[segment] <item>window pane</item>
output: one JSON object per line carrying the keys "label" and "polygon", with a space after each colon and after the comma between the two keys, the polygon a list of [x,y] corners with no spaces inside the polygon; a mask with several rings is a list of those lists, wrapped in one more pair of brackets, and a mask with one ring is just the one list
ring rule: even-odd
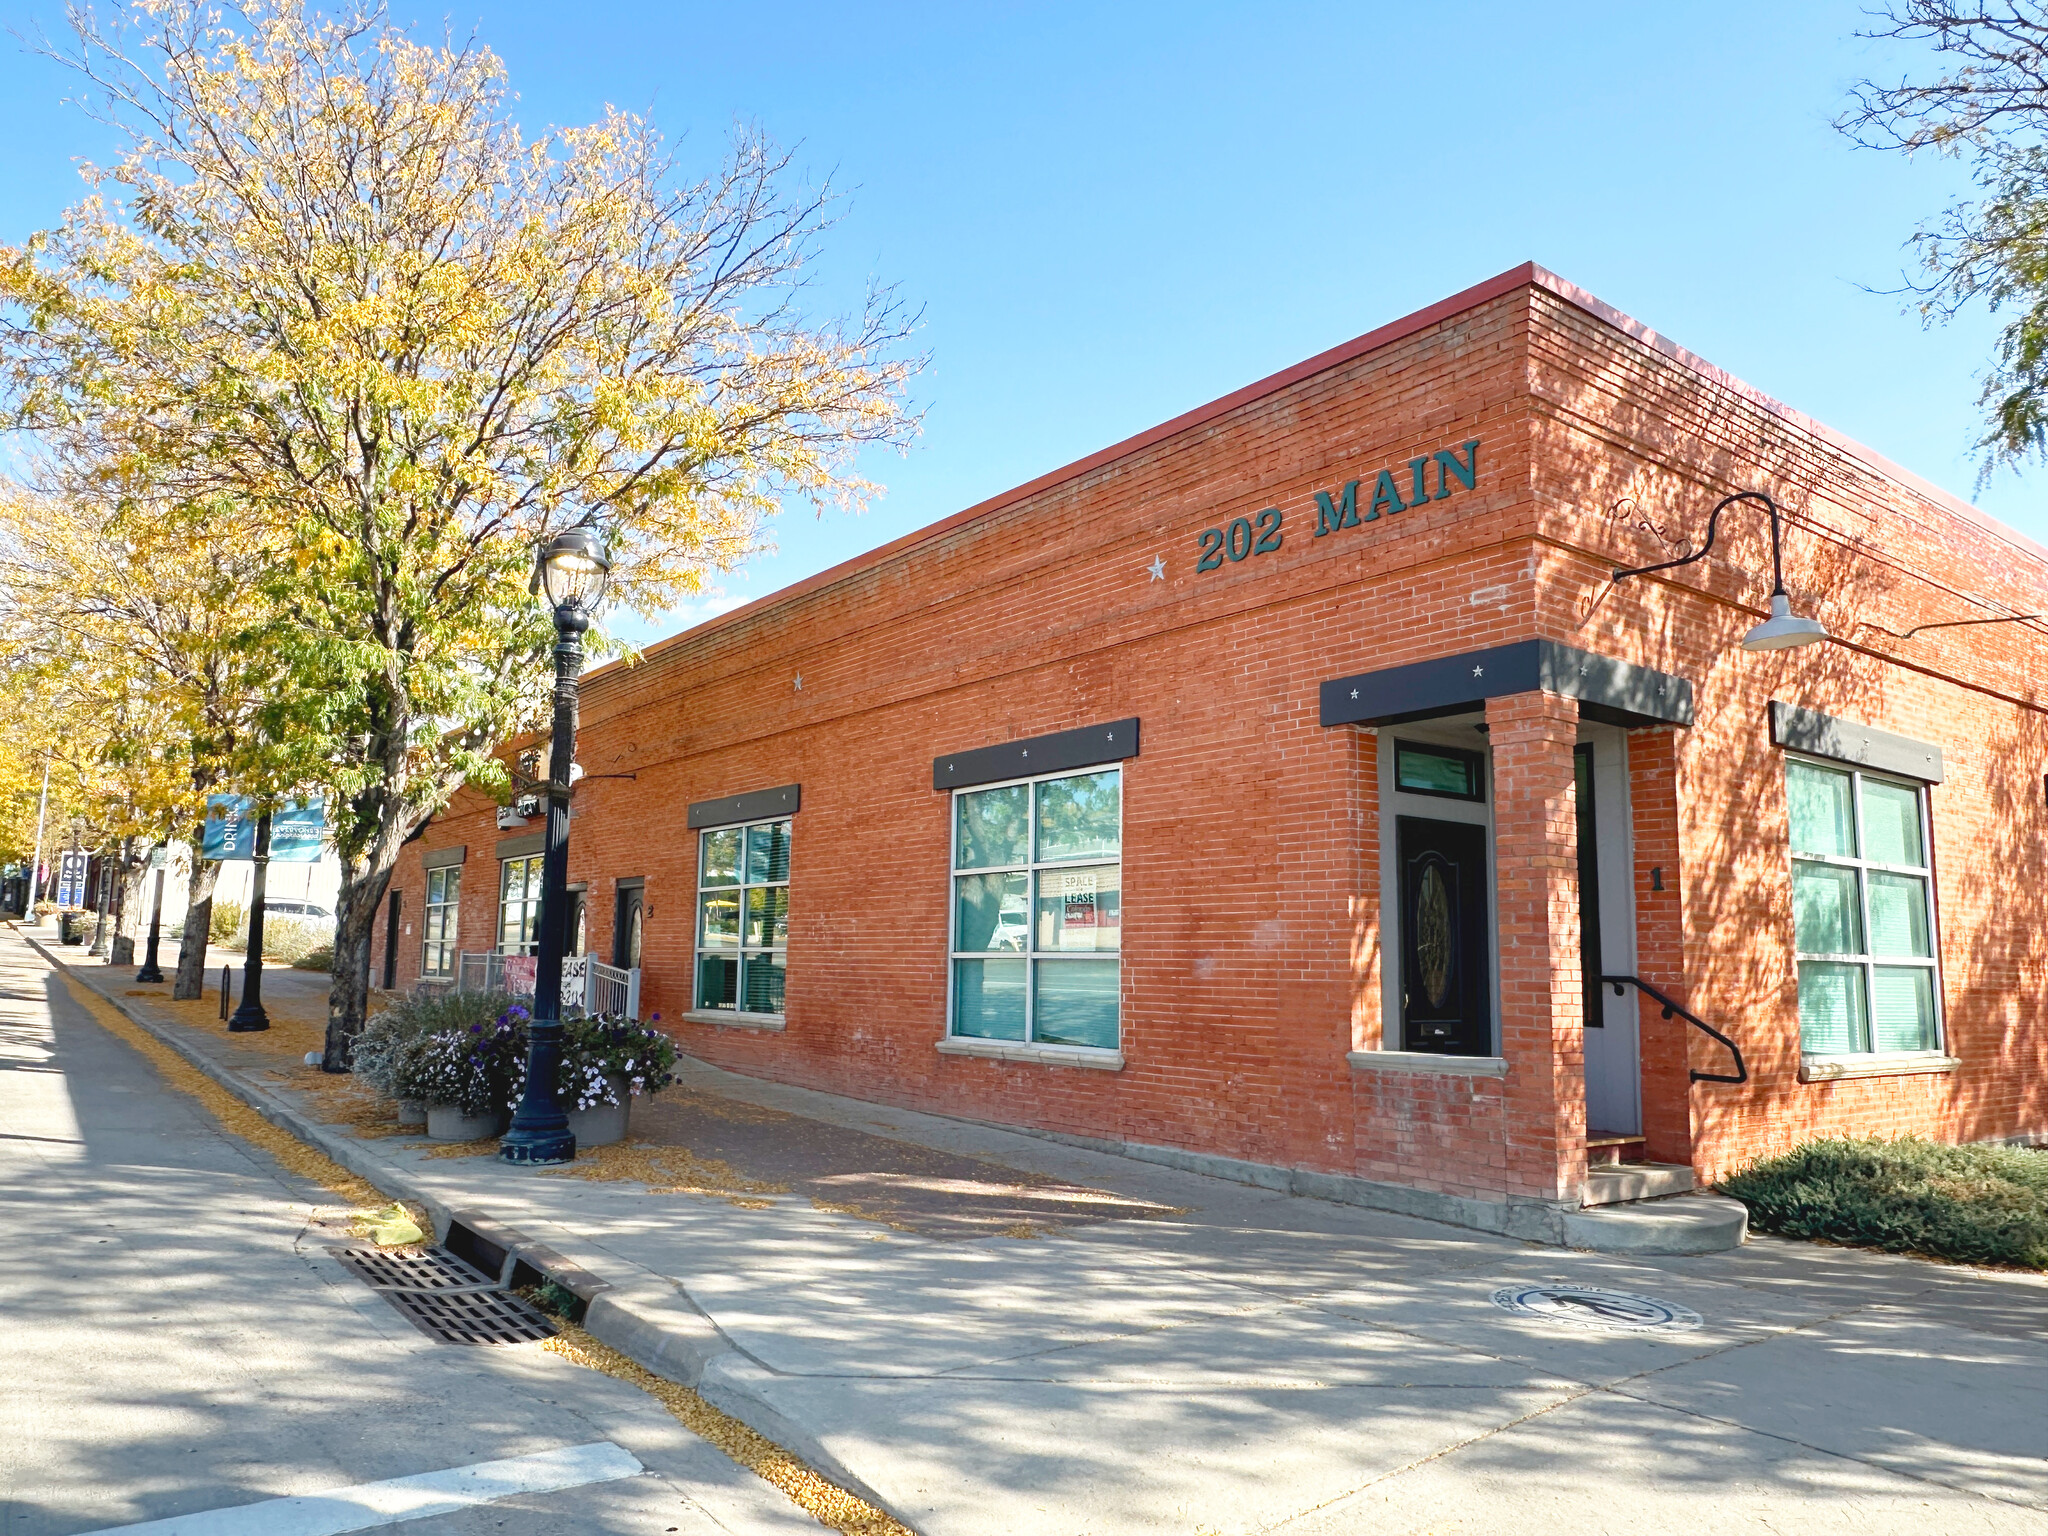
{"label": "window pane", "polygon": [[1480,798],[1480,788],[1476,780],[1476,757],[1447,750],[1435,751],[1400,742],[1396,754],[1396,788],[1468,798]]}
{"label": "window pane", "polygon": [[785,821],[747,829],[747,857],[746,880],[749,884],[787,882],[789,875],[790,824]]}
{"label": "window pane", "polygon": [[1819,962],[1799,962],[1799,992],[1802,1051],[1815,1055],[1836,1055],[1864,1051],[1867,1035],[1862,965]]}
{"label": "window pane", "polygon": [[740,891],[727,889],[703,892],[700,897],[699,944],[706,947],[737,948],[739,940],[740,916]]}
{"label": "window pane", "polygon": [[1880,1051],[1918,1051],[1935,1049],[1936,1045],[1932,971],[1928,968],[1875,967],[1872,978],[1873,1049]]}
{"label": "window pane", "polygon": [[1863,954],[1856,870],[1801,862],[1794,862],[1794,894],[1796,950],[1805,953],[1836,954]]}
{"label": "window pane", "polygon": [[[749,946],[785,946],[788,939],[789,890],[786,886],[750,888],[746,893],[747,901],[745,943]],[[704,899],[708,902],[722,897],[707,895]]]}
{"label": "window pane", "polygon": [[432,904],[442,901],[445,887],[446,869],[438,869],[429,872],[427,884],[427,903]]}
{"label": "window pane", "polygon": [[1872,954],[1882,956],[1932,957],[1925,881],[1918,877],[1872,872],[1865,876],[1868,880]]}
{"label": "window pane", "polygon": [[1037,1042],[1115,1049],[1118,1041],[1119,965],[1118,961],[1036,961],[1036,996],[1032,1036]]}
{"label": "window pane", "polygon": [[744,1010],[748,1012],[778,1014],[784,1012],[785,963],[782,957],[764,952],[746,954],[744,962]]}
{"label": "window pane", "polygon": [[1120,865],[1105,865],[1078,869],[1046,870],[1038,874],[1036,949],[1046,951],[1079,951],[1114,952],[1120,948]]}
{"label": "window pane", "polygon": [[1119,854],[1120,850],[1120,770],[1111,770],[1043,782],[1038,785],[1038,860],[1061,860]]}
{"label": "window pane", "polygon": [[962,951],[1023,951],[1027,935],[1027,874],[1020,872],[956,876],[955,949]]}
{"label": "window pane", "polygon": [[1926,863],[1921,834],[1918,791],[1907,787],[1865,778],[1862,790],[1866,858],[1875,862],[1924,867]]}
{"label": "window pane", "polygon": [[1793,851],[1853,858],[1856,853],[1850,774],[1790,759],[1786,764],[1787,797],[1790,816]]}
{"label": "window pane", "polygon": [[1028,785],[1013,786],[958,795],[956,868],[966,869],[1027,863]]}
{"label": "window pane", "polygon": [[737,955],[707,954],[698,955],[695,1006],[700,1009],[737,1009],[739,962]]}
{"label": "window pane", "polygon": [[699,885],[705,887],[731,885],[739,883],[739,865],[743,833],[741,829],[728,828],[704,833],[701,839]]}
{"label": "window pane", "polygon": [[1025,1035],[1025,961],[1021,959],[955,960],[954,1035],[1021,1041]]}
{"label": "window pane", "polygon": [[457,867],[442,872],[446,875],[443,899],[450,904],[460,900],[461,870]]}

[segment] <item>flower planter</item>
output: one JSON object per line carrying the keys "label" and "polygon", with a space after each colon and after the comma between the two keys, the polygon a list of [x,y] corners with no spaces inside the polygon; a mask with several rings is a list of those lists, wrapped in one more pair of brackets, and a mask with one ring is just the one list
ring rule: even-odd
{"label": "flower planter", "polygon": [[624,1079],[614,1077],[609,1081],[620,1102],[616,1104],[601,1104],[589,1109],[567,1111],[570,1132],[575,1136],[579,1150],[610,1145],[623,1140],[627,1133],[632,1101]]}
{"label": "flower planter", "polygon": [[399,1099],[397,1103],[397,1122],[401,1129],[424,1129],[428,1123],[428,1106],[422,1101],[410,1099]]}
{"label": "flower planter", "polygon": [[493,1110],[477,1115],[466,1114],[459,1106],[450,1104],[434,1104],[427,1107],[427,1130],[429,1139],[450,1142],[475,1141],[498,1135],[501,1123],[501,1115]]}

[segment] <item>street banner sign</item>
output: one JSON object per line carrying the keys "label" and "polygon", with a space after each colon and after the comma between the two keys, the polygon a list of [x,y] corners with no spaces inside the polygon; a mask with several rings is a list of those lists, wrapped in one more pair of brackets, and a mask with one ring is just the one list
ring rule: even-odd
{"label": "street banner sign", "polygon": [[[238,795],[209,795],[201,856],[209,860],[254,860],[257,819],[252,798]],[[269,858],[273,862],[317,863],[321,856],[324,833],[324,802],[317,798],[303,804],[291,803],[273,812]]]}
{"label": "street banner sign", "polygon": [[60,909],[76,910],[85,907],[88,854],[83,851],[67,851],[60,854],[58,880],[57,903]]}

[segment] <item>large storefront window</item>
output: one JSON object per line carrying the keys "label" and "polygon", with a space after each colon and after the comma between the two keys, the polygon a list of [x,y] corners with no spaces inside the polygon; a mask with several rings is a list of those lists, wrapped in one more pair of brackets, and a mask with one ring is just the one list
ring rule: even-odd
{"label": "large storefront window", "polygon": [[1107,769],[956,792],[955,805],[951,1033],[960,1036],[1111,1049],[1119,1045],[1121,870],[1121,772]]}
{"label": "large storefront window", "polygon": [[448,977],[454,974],[457,949],[461,867],[455,866],[431,870],[427,874],[422,973],[426,977]]}
{"label": "large storefront window", "polygon": [[502,860],[499,936],[498,948],[503,954],[536,954],[542,885],[543,855]]}
{"label": "large storefront window", "polygon": [[1793,857],[1793,886],[1802,1050],[1810,1057],[1937,1050],[1940,1039],[1939,994],[1924,795],[1918,784],[1787,758],[1786,771]]}
{"label": "large storefront window", "polygon": [[783,1014],[787,962],[791,821],[785,819],[704,831],[700,837],[695,1008],[776,1016]]}

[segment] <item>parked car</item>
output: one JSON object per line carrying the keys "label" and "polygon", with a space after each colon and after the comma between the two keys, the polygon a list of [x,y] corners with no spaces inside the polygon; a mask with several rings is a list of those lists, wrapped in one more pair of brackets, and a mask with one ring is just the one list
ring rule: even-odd
{"label": "parked car", "polygon": [[289,919],[317,927],[332,928],[335,923],[335,915],[329,908],[298,898],[265,898],[264,907],[266,919],[275,918]]}

